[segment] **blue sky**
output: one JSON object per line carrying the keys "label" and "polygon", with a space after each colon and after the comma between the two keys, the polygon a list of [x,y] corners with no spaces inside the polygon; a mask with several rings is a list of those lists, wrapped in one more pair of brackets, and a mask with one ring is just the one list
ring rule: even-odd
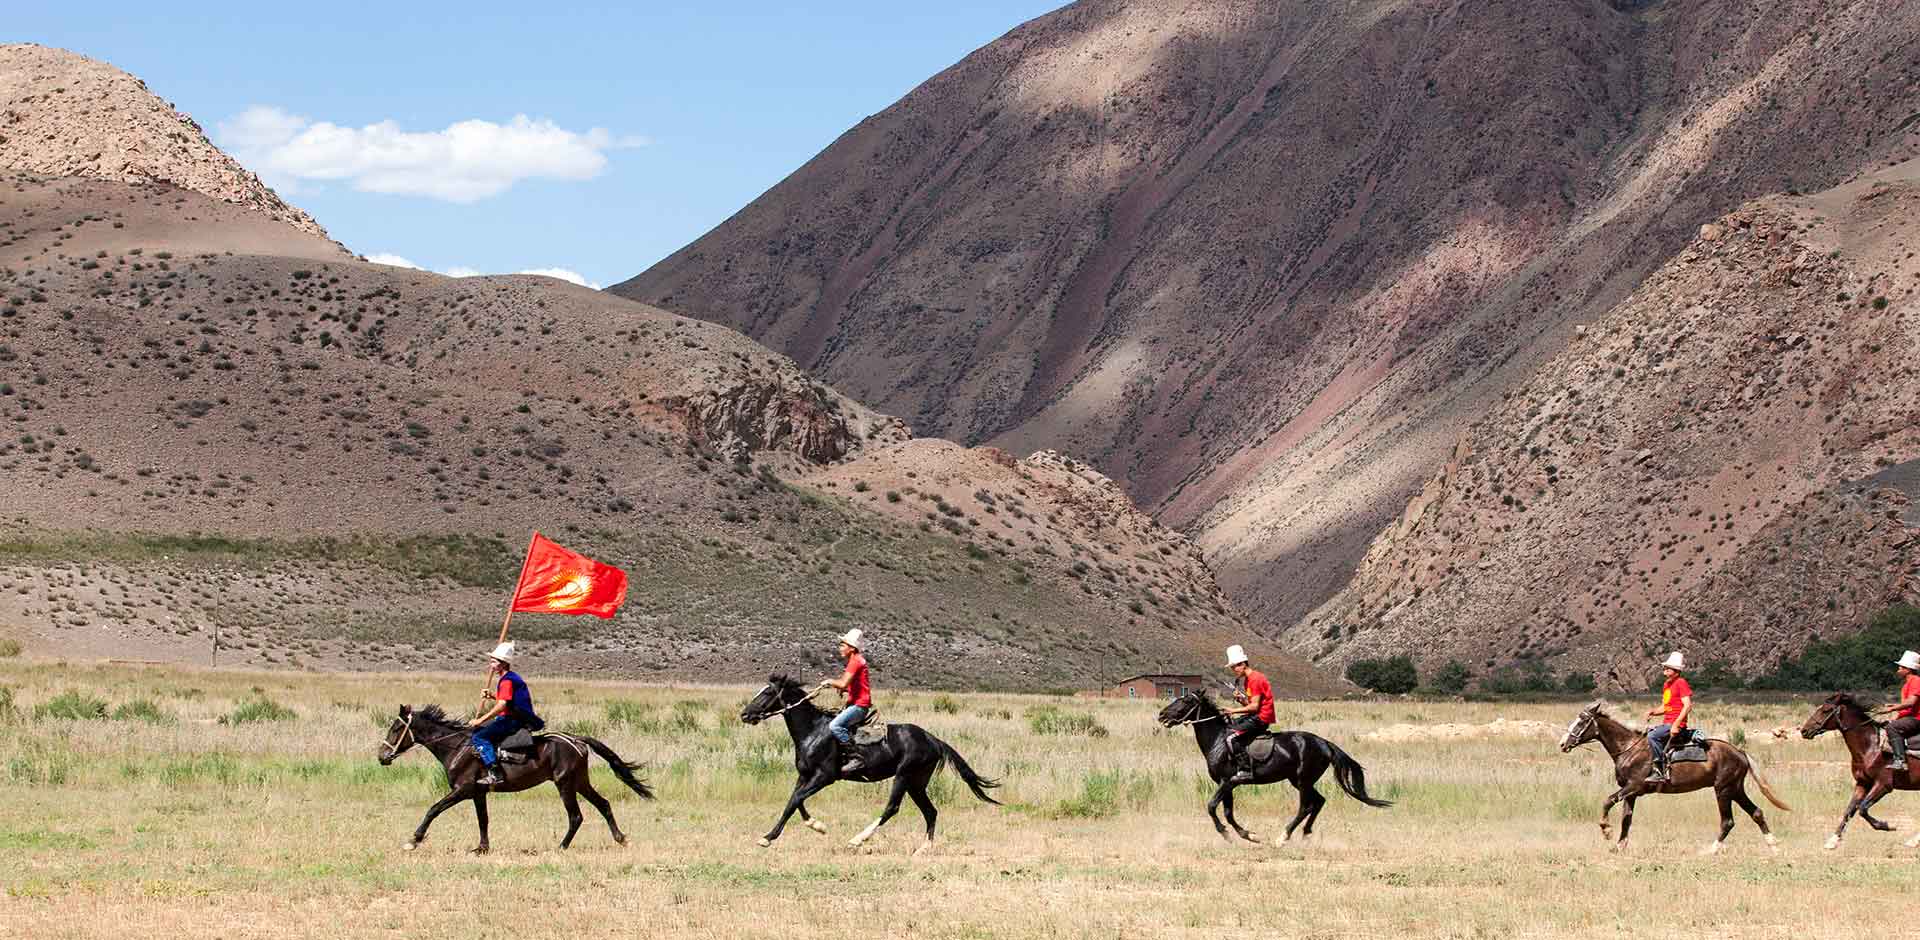
{"label": "blue sky", "polygon": [[11,2],[1,39],[67,47],[137,74],[358,253],[398,255],[429,269],[488,272],[562,267],[602,286],[633,275],[716,225],[869,114],[879,111],[928,77],[1019,24],[1061,5],[1062,0],[969,0],[961,3],[835,2],[635,4],[192,4]]}

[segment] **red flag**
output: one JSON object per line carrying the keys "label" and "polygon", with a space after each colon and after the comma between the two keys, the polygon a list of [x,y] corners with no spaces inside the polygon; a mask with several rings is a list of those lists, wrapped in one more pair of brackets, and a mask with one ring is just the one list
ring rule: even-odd
{"label": "red flag", "polygon": [[511,611],[568,614],[588,614],[610,619],[625,599],[628,578],[622,570],[568,550],[535,532],[511,605]]}

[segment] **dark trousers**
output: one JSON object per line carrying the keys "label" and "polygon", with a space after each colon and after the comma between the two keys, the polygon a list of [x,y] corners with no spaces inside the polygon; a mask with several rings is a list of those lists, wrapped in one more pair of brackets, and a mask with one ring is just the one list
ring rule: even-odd
{"label": "dark trousers", "polygon": [[1668,755],[1668,745],[1676,730],[1669,724],[1663,723],[1649,729],[1646,734],[1653,759],[1657,764],[1665,765]]}
{"label": "dark trousers", "polygon": [[1920,733],[1920,718],[1910,717],[1902,717],[1888,721],[1886,727],[1889,739],[1889,744],[1898,763],[1893,763],[1893,769],[1898,770],[1907,755],[1906,739]]}
{"label": "dark trousers", "polygon": [[472,744],[485,766],[491,768],[497,764],[497,748],[500,743],[523,727],[522,721],[508,715],[501,715],[490,720],[472,732]]}
{"label": "dark trousers", "polygon": [[1229,732],[1228,743],[1228,754],[1237,761],[1245,763],[1245,748],[1253,737],[1267,732],[1270,728],[1256,716],[1250,714],[1235,716],[1227,721],[1226,726]]}

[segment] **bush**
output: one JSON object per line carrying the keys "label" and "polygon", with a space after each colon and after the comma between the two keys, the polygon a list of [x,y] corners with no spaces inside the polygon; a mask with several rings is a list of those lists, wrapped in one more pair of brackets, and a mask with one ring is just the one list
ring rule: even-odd
{"label": "bush", "polygon": [[256,698],[245,701],[236,706],[231,712],[219,718],[219,723],[227,725],[240,725],[249,723],[273,721],[285,721],[297,718],[296,711],[284,706],[263,695]]}
{"label": "bush", "polygon": [[1563,691],[1578,695],[1585,695],[1594,692],[1598,685],[1592,675],[1575,671],[1571,671],[1563,677],[1561,685]]}
{"label": "bush", "polygon": [[174,717],[155,703],[146,699],[137,699],[123,704],[115,708],[110,716],[113,720],[120,721],[136,720],[156,724],[168,724],[173,722]]}
{"label": "bush", "polygon": [[930,706],[933,711],[944,714],[958,714],[960,706],[958,702],[949,695],[938,695],[931,701]]}
{"label": "bush", "polygon": [[1418,686],[1417,670],[1411,659],[1404,655],[1381,659],[1361,659],[1350,664],[1345,674],[1347,679],[1357,685],[1372,691],[1390,694],[1403,694],[1411,691]]}
{"label": "bush", "polygon": [[0,686],[0,723],[14,720],[19,716],[12,689],[4,686]]}
{"label": "bush", "polygon": [[1460,694],[1466,690],[1471,680],[1471,673],[1465,665],[1457,660],[1450,660],[1428,679],[1428,688],[1434,692],[1451,695]]}
{"label": "bush", "polygon": [[1881,689],[1893,683],[1893,661],[1903,649],[1920,648],[1920,609],[1906,604],[1896,604],[1875,617],[1864,629],[1850,636],[1812,642],[1798,657],[1783,657],[1773,670],[1754,679],[1749,686],[1756,689],[1798,691],[1823,691]]}
{"label": "bush", "polygon": [[67,691],[34,708],[34,719],[56,719],[85,720],[104,719],[107,715],[107,703],[77,691]]}
{"label": "bush", "polygon": [[0,638],[0,658],[10,658],[19,656],[22,651],[22,646],[18,641],[10,638]]}
{"label": "bush", "polygon": [[1089,713],[1063,711],[1054,706],[1048,705],[1028,709],[1027,716],[1031,731],[1039,735],[1080,736],[1103,738],[1108,736],[1108,730]]}

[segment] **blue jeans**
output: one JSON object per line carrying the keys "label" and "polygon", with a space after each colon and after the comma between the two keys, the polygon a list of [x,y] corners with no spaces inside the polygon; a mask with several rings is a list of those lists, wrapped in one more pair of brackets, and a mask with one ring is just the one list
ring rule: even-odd
{"label": "blue jeans", "polygon": [[852,728],[858,725],[869,713],[866,707],[855,705],[848,705],[830,722],[829,731],[843,745],[852,745]]}
{"label": "blue jeans", "polygon": [[1673,734],[1672,725],[1663,723],[1648,730],[1647,737],[1654,760],[1664,762],[1667,756],[1669,742]]}
{"label": "blue jeans", "polygon": [[494,718],[472,732],[472,745],[479,754],[484,765],[490,768],[497,765],[497,747],[499,743],[522,728],[522,722],[505,714]]}

